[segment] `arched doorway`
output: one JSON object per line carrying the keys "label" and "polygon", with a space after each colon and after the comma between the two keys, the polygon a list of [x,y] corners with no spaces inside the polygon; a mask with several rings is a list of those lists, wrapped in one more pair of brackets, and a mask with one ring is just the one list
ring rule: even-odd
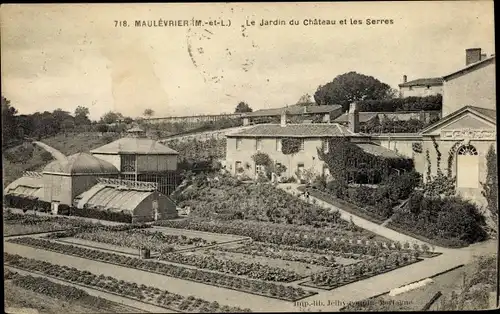
{"label": "arched doorway", "polygon": [[478,153],[475,147],[471,145],[467,144],[460,147],[457,151],[457,163],[456,167],[457,179],[457,188],[479,188],[479,158]]}

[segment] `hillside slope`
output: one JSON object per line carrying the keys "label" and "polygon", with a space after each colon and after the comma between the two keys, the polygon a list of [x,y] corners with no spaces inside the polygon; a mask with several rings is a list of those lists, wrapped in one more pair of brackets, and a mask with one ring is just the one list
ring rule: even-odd
{"label": "hillside slope", "polygon": [[[23,144],[4,151],[3,162],[3,182],[4,188],[10,183],[21,176],[24,171],[41,171],[45,165],[53,160],[51,154],[47,155],[44,150],[30,143]],[[79,134],[63,134],[41,140],[44,143],[55,148],[67,156],[80,152],[88,152],[93,149],[118,139],[118,134],[85,133]]]}

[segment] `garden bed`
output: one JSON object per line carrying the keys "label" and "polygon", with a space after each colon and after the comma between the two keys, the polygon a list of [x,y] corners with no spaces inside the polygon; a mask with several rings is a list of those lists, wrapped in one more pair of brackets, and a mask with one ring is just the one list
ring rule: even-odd
{"label": "garden bed", "polygon": [[213,249],[217,251],[237,253],[245,254],[245,256],[258,256],[275,259],[282,261],[299,262],[311,266],[313,265],[320,268],[327,268],[336,267],[341,264],[349,264],[356,263],[361,257],[360,255],[350,254],[339,252],[310,249],[280,245],[258,242],[252,242],[252,243],[229,246],[221,246]]}
{"label": "garden bed", "polygon": [[[94,313],[97,311],[107,313],[143,313],[144,311],[108,300],[103,298],[90,295],[85,291],[69,285],[65,285],[54,282],[44,277],[36,277],[29,275],[23,275],[4,268],[4,278],[6,281],[6,294],[10,289],[19,299],[19,294],[23,294],[22,290],[32,299],[36,299],[37,295],[40,295],[44,301],[37,305],[44,307],[43,305],[47,304],[47,299],[49,299],[49,303],[55,303],[59,304],[63,303],[61,307],[75,307],[78,312],[87,312]],[[45,312],[44,309],[37,308],[40,312]],[[64,310],[70,312],[67,308]]]}
{"label": "garden bed", "polygon": [[378,216],[372,212],[368,211],[348,202],[330,195],[328,193],[315,189],[302,187],[301,191],[309,191],[310,195],[321,200],[352,214],[377,224],[382,224],[388,218]]}
{"label": "garden bed", "polygon": [[[165,260],[195,266],[201,268],[215,270],[236,275],[243,275],[251,278],[276,282],[291,282],[302,279],[313,273],[326,270],[325,267],[318,266],[297,262],[293,262],[247,254],[220,251],[216,249],[208,249],[206,250],[201,250],[179,254],[168,254]],[[168,259],[168,256],[175,256],[178,258]]]}
{"label": "garden bed", "polygon": [[[199,230],[207,232],[238,235],[252,238],[255,241],[284,245],[309,248],[324,249],[348,253],[371,255],[375,254],[379,251],[395,245],[395,243],[390,241],[380,242],[355,232],[347,232],[341,227],[340,229],[326,228],[316,228],[308,226],[304,226],[280,224],[242,220],[213,220],[209,221],[199,218],[190,218],[182,220],[173,220],[157,222],[154,224],[174,228],[192,230]],[[356,226],[352,227],[356,229],[362,229]]]}
{"label": "garden bed", "polygon": [[[392,264],[381,267],[374,267],[365,272],[361,271],[359,273],[349,274],[344,273],[340,272],[336,274],[329,273],[328,271],[324,273],[324,281],[321,277],[323,274],[318,274],[317,280],[313,279],[309,281],[299,284],[299,285],[325,290],[332,290],[355,282],[363,280],[386,273],[402,267],[408,266],[412,264],[417,263],[423,259],[415,259],[396,265]],[[330,284],[321,284],[325,282],[325,281],[329,282],[333,281],[331,280],[336,278],[337,282]],[[355,267],[360,265],[356,263]]]}
{"label": "garden bed", "polygon": [[[448,248],[461,248],[469,246],[467,243],[444,239],[429,238],[417,233],[408,230],[408,226],[404,227],[391,221],[385,227],[401,233],[427,243],[437,246]],[[442,254],[440,253],[432,252],[433,256],[423,256],[426,257],[431,257],[436,256]]]}
{"label": "garden bed", "polygon": [[193,297],[186,297],[163,290],[149,286],[141,285],[116,279],[110,276],[99,275],[98,276],[87,271],[81,271],[75,268],[71,268],[57,265],[46,262],[22,257],[18,255],[12,255],[4,252],[4,263],[8,266],[20,269],[71,282],[75,284],[103,291],[165,308],[166,309],[182,312],[204,312],[208,311],[219,312],[250,312],[250,309],[243,309],[235,307],[221,306],[216,302],[211,303],[205,300]]}
{"label": "garden bed", "polygon": [[53,242],[44,239],[23,237],[9,240],[9,242],[33,247],[55,252],[103,262],[120,266],[134,268],[153,273],[206,284],[248,293],[289,301],[296,301],[315,294],[316,293],[298,288],[267,282],[260,280],[253,280],[214,272],[195,269],[148,260],[142,260],[138,258],[106,252]]}
{"label": "garden bed", "polygon": [[20,214],[6,213],[4,210],[4,220],[3,224],[4,228],[4,236],[12,236],[36,234],[60,231],[81,227],[92,226],[99,226],[99,225],[79,219],[73,219],[55,216],[56,217],[39,216],[28,214]]}

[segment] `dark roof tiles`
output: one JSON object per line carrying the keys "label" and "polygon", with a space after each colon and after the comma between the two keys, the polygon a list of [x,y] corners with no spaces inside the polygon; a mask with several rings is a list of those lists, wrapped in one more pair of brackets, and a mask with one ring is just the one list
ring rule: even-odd
{"label": "dark roof tiles", "polygon": [[349,136],[355,135],[349,130],[343,126],[335,123],[331,124],[326,123],[322,124],[318,123],[319,124],[287,124],[285,127],[278,124],[266,124],[258,125],[252,128],[247,129],[237,133],[226,135],[229,137],[297,137],[301,138],[322,137]]}

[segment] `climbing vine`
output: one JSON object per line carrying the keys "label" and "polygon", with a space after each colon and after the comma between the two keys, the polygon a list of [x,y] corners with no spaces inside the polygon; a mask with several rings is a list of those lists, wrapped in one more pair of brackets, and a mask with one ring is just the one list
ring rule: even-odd
{"label": "climbing vine", "polygon": [[263,152],[259,152],[253,155],[252,154],[252,159],[253,159],[256,165],[269,166],[272,162],[272,161],[268,154],[262,153]]}
{"label": "climbing vine", "polygon": [[497,155],[492,145],[490,147],[486,156],[486,164],[487,168],[486,181],[487,182],[481,183],[483,189],[482,194],[486,199],[487,203],[487,208],[491,215],[492,221],[498,221],[498,184],[497,161]]}
{"label": "climbing vine", "polygon": [[450,150],[448,157],[447,173],[446,175],[442,172],[441,167],[442,154],[439,149],[439,145],[435,139],[436,138],[431,138],[433,143],[434,148],[436,152],[436,158],[437,174],[434,176],[432,176],[431,171],[431,163],[429,151],[427,149],[426,152],[427,169],[426,178],[426,183],[424,186],[424,195],[434,197],[448,196],[452,196],[456,193],[455,179],[452,175],[452,169],[454,153],[456,149],[457,143],[454,144]]}
{"label": "climbing vine", "polygon": [[371,154],[366,152],[358,146],[344,138],[332,138],[329,143],[329,150],[326,154],[321,148],[318,148],[318,155],[320,160],[324,161],[328,167],[333,178],[337,181],[348,183],[348,182],[363,183],[379,183],[385,178],[389,176],[396,169],[404,171],[409,171],[413,169],[414,165],[412,159],[402,158],[387,158]]}
{"label": "climbing vine", "polygon": [[461,142],[457,141],[459,142],[455,142],[452,147],[451,147],[448,155],[447,172],[448,177],[451,177],[453,172],[452,170],[453,166],[453,162],[455,158],[456,151]]}
{"label": "climbing vine", "polygon": [[427,165],[426,178],[426,182],[430,182],[431,180],[431,165],[430,154],[428,149],[426,149],[426,161]]}
{"label": "climbing vine", "polygon": [[422,148],[422,143],[420,142],[414,142],[416,143],[412,143],[412,148],[413,152],[418,153],[418,154],[422,153],[423,149]]}
{"label": "climbing vine", "polygon": [[436,157],[437,155],[436,162],[437,170],[437,174],[440,174],[441,172],[441,163],[442,155],[439,149],[439,145],[435,139],[434,137],[431,137],[433,144],[434,147],[436,151]]}
{"label": "climbing vine", "polygon": [[281,140],[282,146],[282,153],[286,155],[292,155],[297,153],[300,151],[300,147],[302,142],[302,140],[297,138],[284,138]]}

